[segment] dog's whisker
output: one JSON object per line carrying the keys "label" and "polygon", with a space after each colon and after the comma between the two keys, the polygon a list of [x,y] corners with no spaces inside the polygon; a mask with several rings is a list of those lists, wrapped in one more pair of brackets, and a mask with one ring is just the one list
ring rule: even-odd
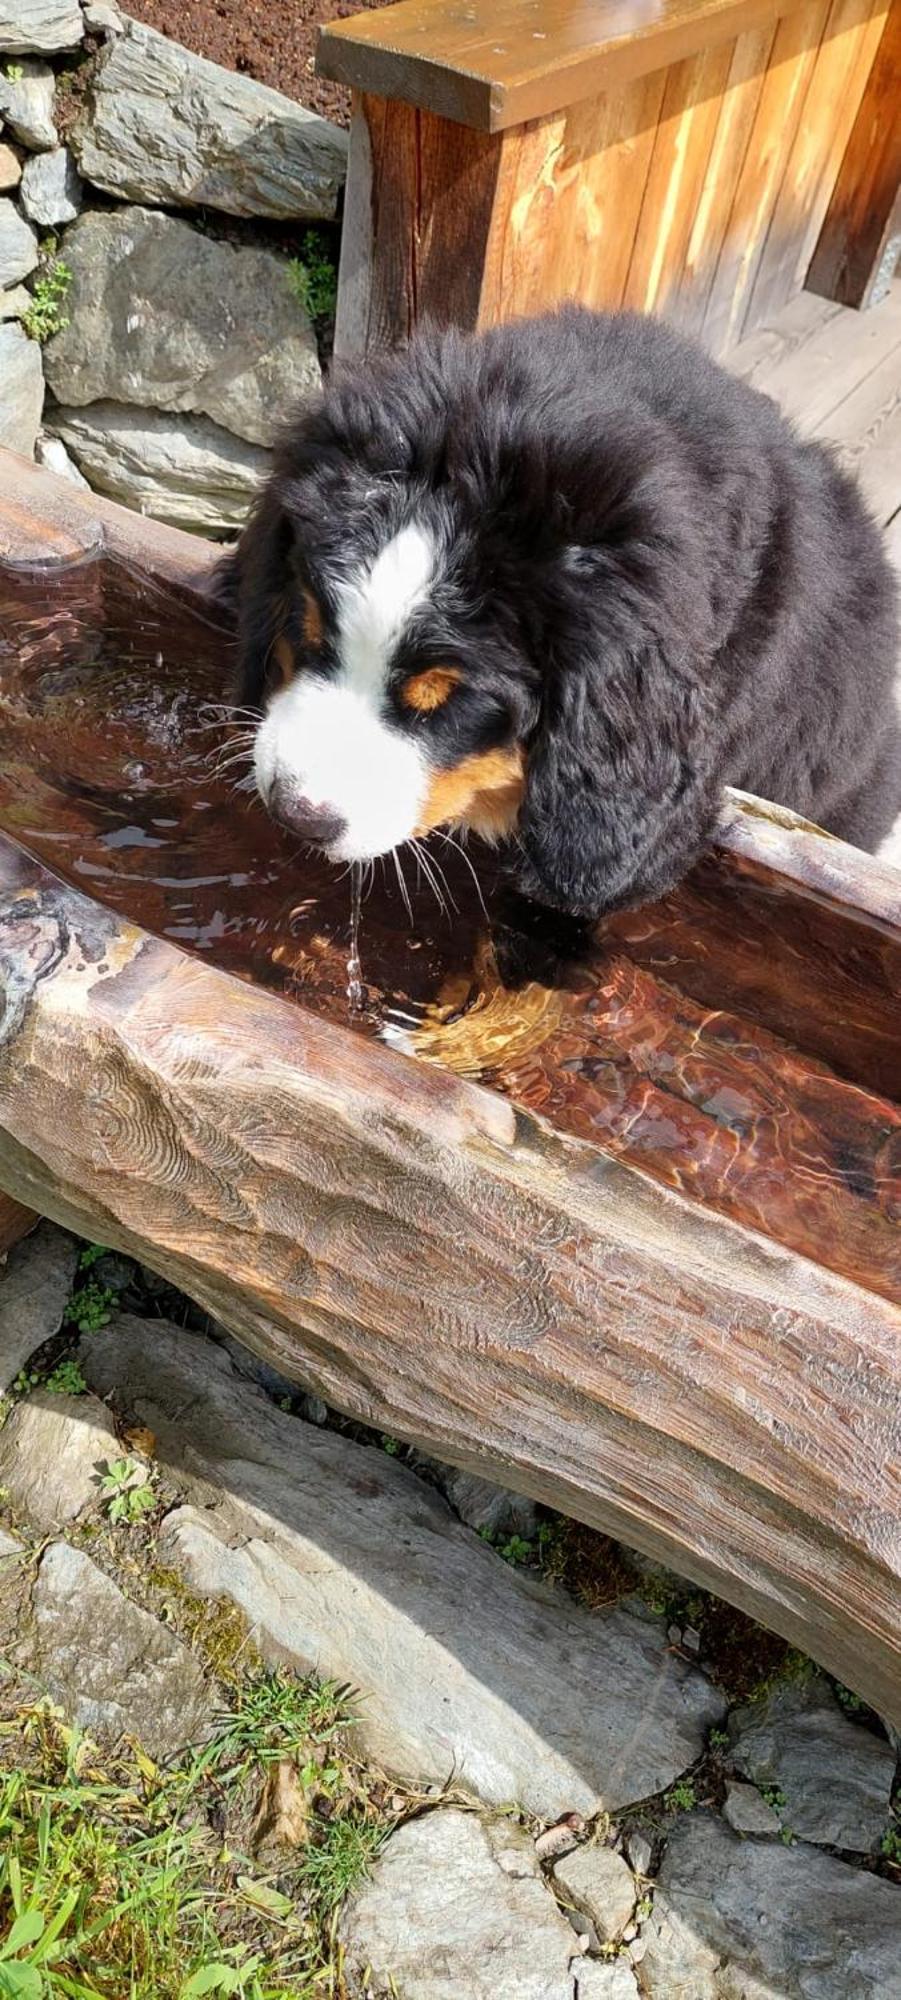
{"label": "dog's whisker", "polygon": [[468,870],[474,884],[481,908],[486,918],[488,917],[488,912],[477,873],[471,859],[464,849],[460,841],[452,835],[442,830],[442,838],[461,858]]}
{"label": "dog's whisker", "polygon": [[422,849],[420,841],[414,838],[410,842],[420,868],[436,899],[443,913],[449,920],[450,912],[442,894],[439,884],[430,862]]}
{"label": "dog's whisker", "polygon": [[440,883],[448,903],[455,913],[459,914],[458,907],[444,871],[437,857],[433,852],[429,851],[428,856],[429,865],[433,871],[436,878]]}
{"label": "dog's whisker", "polygon": [[414,921],[412,905],[398,851],[395,847],[391,852],[401,893],[407,912],[411,928],[414,926]]}

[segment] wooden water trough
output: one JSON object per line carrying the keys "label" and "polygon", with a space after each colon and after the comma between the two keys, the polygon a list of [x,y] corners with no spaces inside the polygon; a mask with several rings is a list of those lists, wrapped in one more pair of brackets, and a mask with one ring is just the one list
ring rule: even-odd
{"label": "wooden water trough", "polygon": [[449,925],[437,905],[373,897],[361,937],[371,1008],[351,1018],[346,999],[348,888],[285,852],[252,799],[192,781],[201,701],[228,675],[231,639],[208,601],[211,549],[0,455],[0,1185],[15,1200],[142,1259],[179,1284],[271,1362],[346,1412],[564,1509],[708,1586],[807,1650],[894,1722],[901,1723],[901,1299],[898,992],[901,967],[901,877],[760,801],[727,802],[717,845],[683,889],[655,909],[617,917],[581,942],[534,922],[481,867],[487,917],[465,872],[451,882],[458,908]]}

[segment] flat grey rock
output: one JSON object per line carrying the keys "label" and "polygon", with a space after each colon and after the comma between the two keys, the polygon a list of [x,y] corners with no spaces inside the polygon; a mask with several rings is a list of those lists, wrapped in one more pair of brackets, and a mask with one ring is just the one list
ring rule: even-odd
{"label": "flat grey rock", "polygon": [[761,1702],[748,1705],[730,1716],[731,1757],[737,1769],[759,1786],[775,1787],[784,1801],[778,1807],[782,1824],[803,1839],[865,1854],[877,1847],[888,1822],[896,1759],[889,1743],[845,1716],[823,1677],[812,1674],[807,1680],[778,1687]]}
{"label": "flat grey rock", "polygon": [[15,55],[32,52],[50,53],[75,48],[83,38],[84,22],[78,0],[0,0],[0,55]]}
{"label": "flat grey rock", "polygon": [[45,429],[60,437],[91,487],[151,517],[190,529],[213,534],[241,527],[257,492],[270,467],[267,452],[239,439],[204,417],[140,410],[111,402],[99,402],[84,409],[52,407],[47,413]]}
{"label": "flat grey rock", "polygon": [[22,175],[19,197],[24,211],[31,221],[42,227],[55,227],[71,221],[79,214],[83,200],[83,186],[72,155],[67,147],[57,147],[50,151],[33,155],[26,161]]}
{"label": "flat grey rock", "polygon": [[[290,291],[286,258],[268,249],[217,242],[185,221],[131,205],[115,212],[88,212],[66,233],[65,258],[74,275],[66,303],[69,325],[48,343],[45,353],[46,378],[59,402],[70,407],[107,401],[169,411],[200,413],[251,444],[272,445],[286,416],[318,387],[321,377],[316,340],[308,315]],[[55,156],[31,163],[33,171]]]}
{"label": "flat grey rock", "polygon": [[107,35],[117,35],[124,31],[126,24],[126,18],[115,0],[83,0],[84,21],[86,28],[92,32]]}
{"label": "flat grey rock", "polygon": [[588,1918],[601,1942],[617,1941],[632,1919],[637,1893],[633,1875],[626,1863],[613,1849],[596,1844],[578,1848],[555,1865],[554,1878],[565,1903]]}
{"label": "flat grey rock", "polygon": [[83,490],[90,490],[86,481],[60,439],[44,435],[39,435],[35,447],[35,456],[38,463],[58,476],[66,479],[72,484]]}
{"label": "flat grey rock", "polygon": [[625,1844],[629,1861],[634,1871],[641,1876],[648,1877],[652,1862],[653,1850],[650,1840],[640,1831],[629,1836]]}
{"label": "flat grey rock", "polygon": [[425,1460],[454,1511],[467,1526],[494,1539],[515,1535],[527,1538],[534,1536],[537,1525],[537,1509],[534,1501],[468,1472],[430,1458]]}
{"label": "flat grey rock", "polygon": [[0,327],[0,445],[27,458],[33,455],[35,440],[40,425],[44,400],[44,380],[39,346],[27,336],[16,320],[4,320]]}
{"label": "flat grey rock", "polygon": [[61,1528],[97,1500],[101,1465],[118,1454],[113,1423],[102,1403],[92,1396],[69,1396],[38,1390],[16,1404],[0,1434],[0,1486],[7,1488],[13,1513],[25,1515],[36,1527],[46,1531]]}
{"label": "flat grey rock", "polygon": [[91,106],[73,139],[84,177],[111,194],[161,205],[207,206],[240,216],[333,218],[346,170],[347,138],[337,127],[249,77],[227,71],[131,19],[111,42],[94,81]]}
{"label": "flat grey rock", "polygon": [[39,60],[26,59],[15,65],[17,74],[12,78],[0,71],[0,117],[24,146],[34,150],[44,150],[57,146],[58,138],[53,117],[55,89],[55,74],[49,64]]}
{"label": "flat grey rock", "polygon": [[634,1972],[626,1959],[619,1957],[611,1962],[601,1962],[594,1960],[581,1960],[577,1966],[574,1987],[575,2000],[640,2000],[640,1991]]}
{"label": "flat grey rock", "polygon": [[402,1827],[389,1841],[374,1866],[372,1877],[352,1896],[340,1919],[339,1933],[347,1958],[346,1974],[351,1995],[383,2000],[396,1994],[398,2000],[576,2000],[576,1972],[585,1962],[576,1955],[574,1932],[558,1910],[544,1882],[529,1837],[516,1825],[505,1821],[483,1822],[476,1814],[440,1809]]}
{"label": "flat grey rock", "polygon": [[[0,1393],[8,1387],[37,1348],[59,1331],[76,1271],[79,1248],[72,1238],[49,1222],[43,1222],[12,1249],[4,1266],[0,1268]],[[0,361],[0,376],[6,388],[6,369]]]}
{"label": "flat grey rock", "polygon": [[34,231],[9,197],[0,198],[0,285],[5,287],[14,285],[33,271],[39,260],[38,242]]}
{"label": "flat grey rock", "polygon": [[52,1544],[42,1559],[33,1593],[39,1674],[53,1696],[79,1726],[112,1738],[131,1733],[154,1758],[163,1760],[206,1733],[211,1719],[210,1699],[200,1665],[182,1641],[123,1595],[115,1583],[83,1553],[62,1542]]}
{"label": "flat grey rock", "polygon": [[542,1818],[614,1806],[659,1791],[694,1760],[724,1704],[696,1671],[671,1655],[658,1624],[622,1609],[593,1615],[513,1569],[454,1518],[443,1499],[396,1459],[283,1413],[237,1373],[226,1352],[199,1336],[123,1316],[83,1342],[84,1370],[101,1395],[115,1389],[154,1432],[188,1504],[168,1518],[163,1537],[166,1553],[200,1593],[226,1594],[241,1606],[267,1653],[361,1689],[360,1734],[371,1756],[396,1773],[437,1782],[456,1779],[493,1804],[517,1799]]}
{"label": "flat grey rock", "polygon": [[742,1835],[777,1837],[781,1834],[782,1823],[777,1812],[761,1795],[753,1785],[733,1782],[727,1786],[726,1796],[723,1806],[723,1816],[734,1831]]}
{"label": "flat grey rock", "polygon": [[22,165],[18,156],[12,147],[5,142],[0,142],[0,192],[7,192],[17,187],[21,179],[22,171]]}
{"label": "flat grey rock", "polygon": [[714,1816],[693,1815],[676,1824],[661,1870],[653,1911],[642,1932],[647,1946],[641,1965],[642,1990],[650,2000],[901,2000],[901,1891],[889,1882],[804,1846],[742,1842]]}
{"label": "flat grey rock", "polygon": [[[19,319],[29,310],[32,304],[32,296],[25,286],[17,285],[5,290],[0,291],[0,321]],[[43,386],[43,372],[40,379]]]}

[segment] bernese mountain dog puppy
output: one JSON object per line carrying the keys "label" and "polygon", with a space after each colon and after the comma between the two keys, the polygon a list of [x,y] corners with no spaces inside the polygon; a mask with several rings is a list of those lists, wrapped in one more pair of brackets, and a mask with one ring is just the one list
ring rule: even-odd
{"label": "bernese mountain dog puppy", "polygon": [[691,867],[711,835],[726,784],[789,806],[857,845],[873,851],[901,808],[901,733],[893,692],[897,629],[893,574],[859,494],[824,447],[800,441],[776,408],[658,320],[573,309],[473,336],[426,331],[403,352],[336,369],[324,395],[288,428],[269,481],[230,563],[238,614],[241,700],[259,710],[255,779],[269,811],[338,862],[370,860],[437,826],[466,828],[508,847],[518,888],[538,900],[584,917],[663,894]]}

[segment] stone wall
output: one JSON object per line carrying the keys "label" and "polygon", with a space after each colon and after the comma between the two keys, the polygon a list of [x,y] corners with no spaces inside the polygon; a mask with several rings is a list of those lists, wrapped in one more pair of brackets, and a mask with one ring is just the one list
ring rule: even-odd
{"label": "stone wall", "polygon": [[195,55],[119,12],[114,0],[0,0],[0,442],[157,518],[216,535],[237,529],[266,468],[280,423],[320,380],[319,348],[300,253],[310,226],[334,224],[344,178],[347,140],[343,131],[280,94]]}

